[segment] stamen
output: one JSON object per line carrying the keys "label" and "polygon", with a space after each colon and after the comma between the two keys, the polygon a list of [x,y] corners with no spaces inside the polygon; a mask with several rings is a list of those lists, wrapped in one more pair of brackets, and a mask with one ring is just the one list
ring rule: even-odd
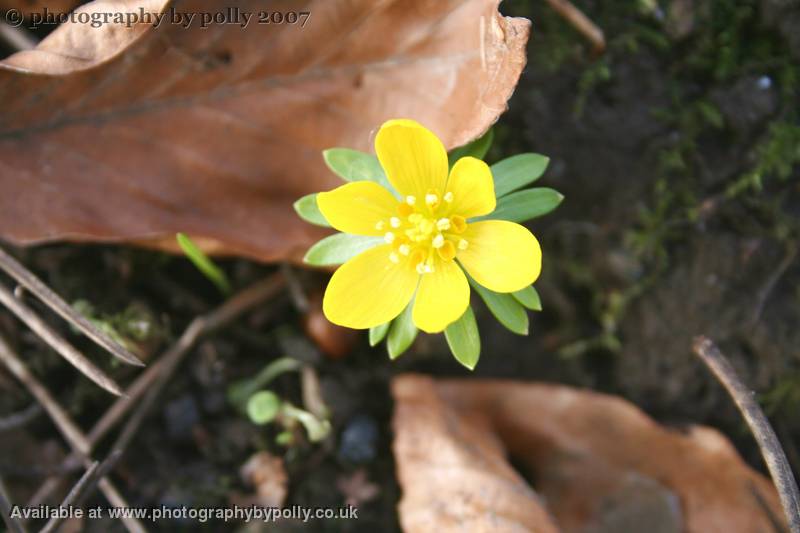
{"label": "stamen", "polygon": [[398,254],[394,252],[391,252],[389,256],[389,258],[391,262],[396,264],[400,262],[400,258]]}
{"label": "stamen", "polygon": [[436,225],[438,230],[443,231],[450,229],[451,225],[450,220],[446,218],[442,218],[437,221]]}
{"label": "stamen", "polygon": [[407,244],[401,244],[398,249],[399,253],[405,256],[408,256],[410,252],[410,246]]}
{"label": "stamen", "polygon": [[468,248],[469,244],[465,239],[460,239],[458,243],[458,246],[459,250],[465,250]]}
{"label": "stamen", "polygon": [[378,221],[375,226],[375,229],[379,231],[383,230],[385,227],[385,222],[383,221]]}
{"label": "stamen", "polygon": [[426,265],[422,262],[419,263],[418,262],[415,268],[418,274],[423,274],[427,271],[425,269]]}
{"label": "stamen", "polygon": [[438,195],[437,195],[433,193],[430,193],[426,194],[425,199],[426,204],[431,205],[437,204],[439,200]]}
{"label": "stamen", "polygon": [[429,264],[425,264],[424,268],[424,272],[427,273],[431,273],[435,271],[433,265]]}
{"label": "stamen", "polygon": [[454,199],[454,195],[452,191],[448,191],[444,196],[444,200],[449,203],[451,203]]}
{"label": "stamen", "polygon": [[445,261],[449,261],[455,258],[456,254],[456,249],[452,242],[446,241],[441,248],[437,249],[438,255]]}
{"label": "stamen", "polygon": [[395,228],[399,228],[401,224],[401,222],[399,218],[397,217],[391,217],[390,219],[390,223],[391,227]]}
{"label": "stamen", "polygon": [[396,235],[392,232],[387,232],[384,237],[385,242],[389,244],[390,244],[395,241]]}
{"label": "stamen", "polygon": [[407,195],[405,199],[406,203],[411,206],[415,205],[416,201],[416,197],[415,197],[411,195]]}
{"label": "stamen", "polygon": [[445,240],[442,234],[437,234],[432,241],[432,246],[436,249],[440,248],[444,245],[445,241]]}
{"label": "stamen", "polygon": [[450,218],[451,226],[455,233],[461,233],[466,230],[467,225],[466,221],[464,217],[459,215],[455,215]]}

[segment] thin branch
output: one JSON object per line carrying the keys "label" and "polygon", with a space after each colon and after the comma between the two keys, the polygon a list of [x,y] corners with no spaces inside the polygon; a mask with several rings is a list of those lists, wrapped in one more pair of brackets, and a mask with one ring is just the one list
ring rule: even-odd
{"label": "thin branch", "polygon": [[16,298],[8,289],[0,284],[0,303],[2,303],[43,340],[78,370],[101,387],[117,396],[122,395],[122,390],[114,381],[70,344],[20,300]]}
{"label": "thin branch", "polygon": [[756,325],[760,318],[766,303],[778,282],[795,259],[798,251],[796,245],[790,245],[783,258],[776,268],[770,275],[765,282],[762,288],[758,291],[753,308],[752,314],[747,326],[752,327]]}
{"label": "thin branch", "polygon": [[14,533],[25,533],[25,530],[21,522],[16,518],[11,516],[13,507],[2,479],[0,479],[0,514],[9,530]]}
{"label": "thin branch", "polygon": [[37,403],[32,403],[30,406],[21,411],[0,418],[0,433],[14,429],[25,425],[37,417],[42,411],[41,406]]}
{"label": "thin branch", "polygon": [[15,50],[19,51],[32,49],[36,47],[39,41],[30,33],[18,27],[13,26],[4,21],[0,21],[0,38]]}
{"label": "thin branch", "polygon": [[136,366],[146,366],[135,355],[115,341],[106,333],[94,325],[85,317],[75,310],[31,272],[13,257],[0,248],[0,268],[13,278],[64,319],[114,356],[124,362]]}
{"label": "thin branch", "polygon": [[[276,273],[235,295],[213,311],[194,319],[174,345],[154,364],[148,367],[131,385],[125,392],[125,396],[118,399],[104,414],[87,435],[90,449],[97,445],[108,433],[140,400],[147,391],[156,391],[153,395],[157,394],[199,338],[225,325],[252,308],[277,295],[285,287],[285,279],[280,273]],[[47,501],[59,483],[58,477],[50,477],[42,484],[28,503],[29,506],[36,506]],[[125,448],[141,420],[134,420],[123,432],[115,446]],[[67,468],[80,458],[77,454],[70,454],[62,463],[62,467]],[[135,418],[143,418],[149,405],[146,405]]]}
{"label": "thin branch", "polygon": [[590,19],[586,15],[567,0],[547,0],[548,4],[558,13],[571,24],[592,43],[594,54],[600,54],[606,49],[606,43],[603,31]]}
{"label": "thin branch", "polygon": [[[30,392],[43,407],[72,449],[73,453],[78,456],[87,468],[93,463],[89,458],[91,447],[87,439],[65,411],[56,401],[49,392],[28,370],[22,362],[10,348],[4,339],[0,336],[0,362],[4,363],[11,373],[28,388]],[[101,490],[112,506],[119,507],[128,507],[127,503],[112,484],[105,478],[99,481]],[[132,517],[120,518],[130,533],[142,533],[146,531],[140,522]]]}
{"label": "thin branch", "polygon": [[281,271],[285,278],[293,304],[298,311],[302,313],[308,312],[309,306],[309,302],[301,283],[294,271],[292,267],[289,263],[283,263],[281,266]]}
{"label": "thin branch", "polygon": [[[61,504],[61,508],[68,508],[73,505],[79,506],[83,498],[91,492],[97,484],[113,467],[121,456],[121,452],[115,451],[110,454],[102,463],[98,462],[93,462],[76,484],[75,484]],[[63,519],[57,516],[53,516],[39,533],[48,533],[56,531]]]}
{"label": "thin branch", "polygon": [[755,437],[777,489],[791,533],[800,533],[800,494],[785,454],[774,431],[763,412],[754,399],[753,394],[740,380],[730,363],[711,340],[703,336],[699,336],[694,339],[693,350],[702,360],[726,389],[736,404]]}

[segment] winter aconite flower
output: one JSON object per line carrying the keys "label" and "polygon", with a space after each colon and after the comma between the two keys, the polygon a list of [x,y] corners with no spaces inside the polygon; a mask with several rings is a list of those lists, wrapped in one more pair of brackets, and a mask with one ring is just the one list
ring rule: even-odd
{"label": "winter aconite flower", "polygon": [[464,271],[478,283],[495,292],[506,293],[520,290],[532,284],[541,272],[541,251],[538,241],[525,227],[507,220],[471,220],[492,213],[497,206],[491,169],[481,160],[471,157],[460,158],[448,173],[448,156],[442,143],[433,133],[412,120],[391,120],[382,125],[375,139],[375,151],[394,192],[372,181],[352,182],[317,196],[318,207],[329,223],[339,231],[357,235],[381,237],[383,242],[350,259],[335,272],[324,295],[323,308],[325,316],[335,324],[358,329],[370,328],[390,321],[399,315],[413,299],[412,319],[417,328],[430,333],[441,332],[465,313],[470,301],[470,286]]}

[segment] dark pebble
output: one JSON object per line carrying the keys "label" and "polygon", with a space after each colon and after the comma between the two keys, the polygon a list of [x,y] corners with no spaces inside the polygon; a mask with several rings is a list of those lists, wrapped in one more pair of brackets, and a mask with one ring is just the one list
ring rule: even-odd
{"label": "dark pebble", "polygon": [[377,425],[373,418],[366,415],[357,415],[347,424],[341,435],[338,454],[341,459],[347,461],[354,463],[364,463],[373,460],[377,454],[377,444],[379,433]]}

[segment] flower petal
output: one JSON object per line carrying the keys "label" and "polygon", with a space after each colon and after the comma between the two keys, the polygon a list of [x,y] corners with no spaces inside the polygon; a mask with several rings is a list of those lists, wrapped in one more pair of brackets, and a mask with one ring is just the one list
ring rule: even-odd
{"label": "flower petal", "polygon": [[397,317],[409,303],[418,284],[419,275],[405,264],[395,264],[389,260],[392,249],[390,245],[381,245],[361,253],[341,266],[333,275],[326,289],[323,300],[323,311],[327,319],[335,324],[356,329],[365,329],[385,323]]}
{"label": "flower petal", "polygon": [[443,331],[447,326],[461,317],[469,304],[470,293],[469,284],[462,270],[455,261],[443,261],[439,260],[434,262],[434,271],[422,275],[415,299],[412,315],[413,321],[418,328],[428,333],[437,333]]}
{"label": "flower petal", "polygon": [[451,171],[446,190],[453,193],[453,199],[450,212],[468,218],[489,214],[496,208],[496,201],[492,174],[488,165],[481,160],[473,157],[463,157],[456,162]]}
{"label": "flower petal", "polygon": [[415,121],[404,119],[386,121],[380,129],[375,140],[375,149],[379,160],[391,184],[404,196],[411,195],[422,201],[427,193],[433,191],[441,195],[447,180],[448,168],[447,153],[441,141],[430,131]]}
{"label": "flower petal", "polygon": [[343,185],[331,191],[319,193],[317,197],[317,203],[320,210],[331,226],[340,231],[357,235],[378,236],[384,235],[385,230],[377,229],[378,222],[387,220],[392,216],[396,215],[398,202],[388,190],[374,182],[364,181],[358,181]]}
{"label": "flower petal", "polygon": [[537,239],[524,227],[511,221],[489,220],[469,224],[462,236],[467,242],[469,247],[458,252],[457,258],[472,278],[485,287],[496,292],[505,293],[517,291],[533,283],[539,276],[541,269],[541,249]]}

